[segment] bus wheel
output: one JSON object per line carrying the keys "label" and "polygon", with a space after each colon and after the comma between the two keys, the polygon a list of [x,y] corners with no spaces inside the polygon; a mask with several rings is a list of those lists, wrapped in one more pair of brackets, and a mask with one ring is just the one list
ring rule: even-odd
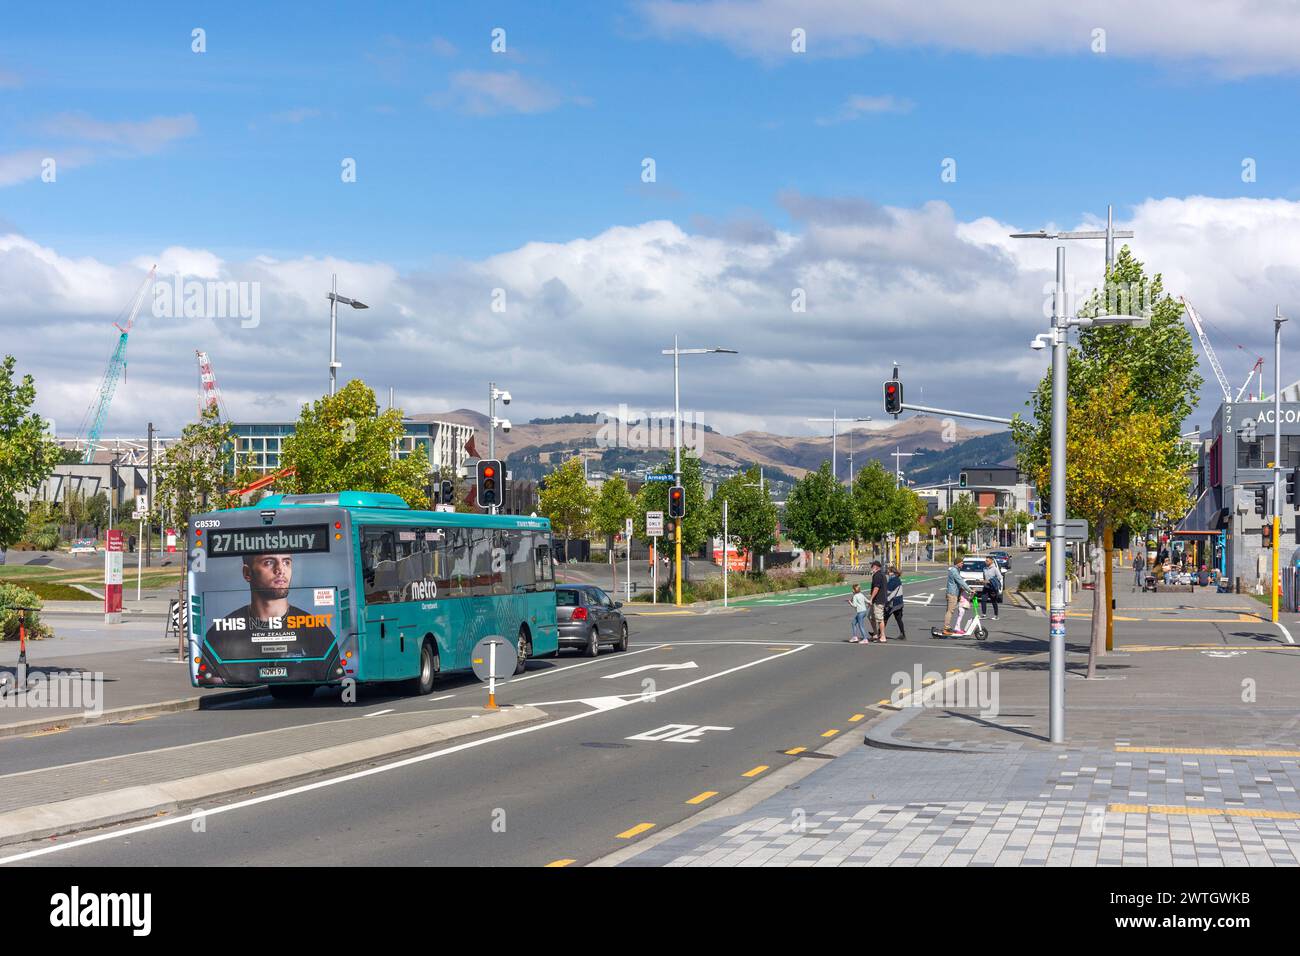
{"label": "bus wheel", "polygon": [[426,640],[421,646],[419,675],[408,683],[409,693],[418,696],[424,696],[432,692],[439,670],[438,659],[430,642]]}
{"label": "bus wheel", "polygon": [[628,626],[626,622],[624,622],[621,629],[621,636],[620,640],[616,646],[616,649],[621,652],[625,652],[628,650],[629,642]]}
{"label": "bus wheel", "polygon": [[516,675],[524,673],[527,659],[531,656],[531,643],[525,628],[521,627],[518,637],[517,644],[517,664],[514,672]]}

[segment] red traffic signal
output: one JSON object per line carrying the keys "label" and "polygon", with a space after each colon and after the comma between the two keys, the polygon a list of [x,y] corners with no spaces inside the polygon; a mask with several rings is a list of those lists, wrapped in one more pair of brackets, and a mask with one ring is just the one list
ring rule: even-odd
{"label": "red traffic signal", "polygon": [[675,485],[670,488],[669,495],[669,516],[673,518],[683,518],[685,509],[684,492],[684,488],[679,485]]}
{"label": "red traffic signal", "polygon": [[894,379],[885,382],[883,388],[885,412],[896,416],[902,412],[903,396],[901,381]]}
{"label": "red traffic signal", "polygon": [[501,498],[498,480],[500,465],[498,460],[479,460],[477,468],[477,499],[480,506],[486,508],[501,505]]}

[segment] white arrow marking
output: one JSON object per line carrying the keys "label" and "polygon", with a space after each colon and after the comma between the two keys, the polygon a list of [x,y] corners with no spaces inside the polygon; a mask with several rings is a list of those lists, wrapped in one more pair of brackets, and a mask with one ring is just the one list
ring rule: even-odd
{"label": "white arrow marking", "polygon": [[673,670],[696,669],[698,665],[693,661],[677,664],[656,664],[646,665],[609,675],[604,675],[604,679],[612,679],[652,670]]}

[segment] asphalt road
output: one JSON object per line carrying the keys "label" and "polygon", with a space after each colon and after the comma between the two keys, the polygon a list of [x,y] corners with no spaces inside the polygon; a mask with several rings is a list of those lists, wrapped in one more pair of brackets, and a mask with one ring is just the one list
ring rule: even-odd
{"label": "asphalt road", "polygon": [[[937,674],[1012,653],[1034,653],[1045,649],[1045,619],[1006,606],[988,641],[931,639],[928,629],[943,618],[942,578],[909,584],[909,595],[934,594],[932,604],[908,604],[909,641],[866,646],[846,644],[851,614],[842,596],[785,604],[755,604],[731,612],[639,614],[633,618],[630,652],[532,662],[527,675],[503,687],[500,702],[538,704],[549,716],[545,722],[462,740],[444,748],[282,790],[246,796],[209,806],[201,828],[185,816],[44,843],[55,851],[26,862],[45,865],[542,865],[564,860],[582,864],[663,829],[742,789],[791,761],[819,759],[808,755],[839,735],[851,734],[916,666]],[[429,698],[363,697],[359,706],[347,707],[324,695],[302,705],[260,702],[121,725],[81,728],[44,739],[0,742],[0,759],[8,772],[300,724],[355,717],[360,712],[467,705],[483,699],[484,690],[473,678],[447,677]],[[30,848],[0,850],[0,859]],[[378,734],[385,714],[375,714]]]}

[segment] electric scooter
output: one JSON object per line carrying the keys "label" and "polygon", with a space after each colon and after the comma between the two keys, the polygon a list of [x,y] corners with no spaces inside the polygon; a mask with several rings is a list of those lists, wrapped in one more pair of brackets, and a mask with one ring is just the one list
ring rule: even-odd
{"label": "electric scooter", "polygon": [[981,641],[987,639],[988,631],[981,621],[979,614],[979,597],[976,593],[971,599],[971,617],[962,630],[958,631],[951,631],[938,627],[931,627],[931,633],[933,638],[973,637]]}

